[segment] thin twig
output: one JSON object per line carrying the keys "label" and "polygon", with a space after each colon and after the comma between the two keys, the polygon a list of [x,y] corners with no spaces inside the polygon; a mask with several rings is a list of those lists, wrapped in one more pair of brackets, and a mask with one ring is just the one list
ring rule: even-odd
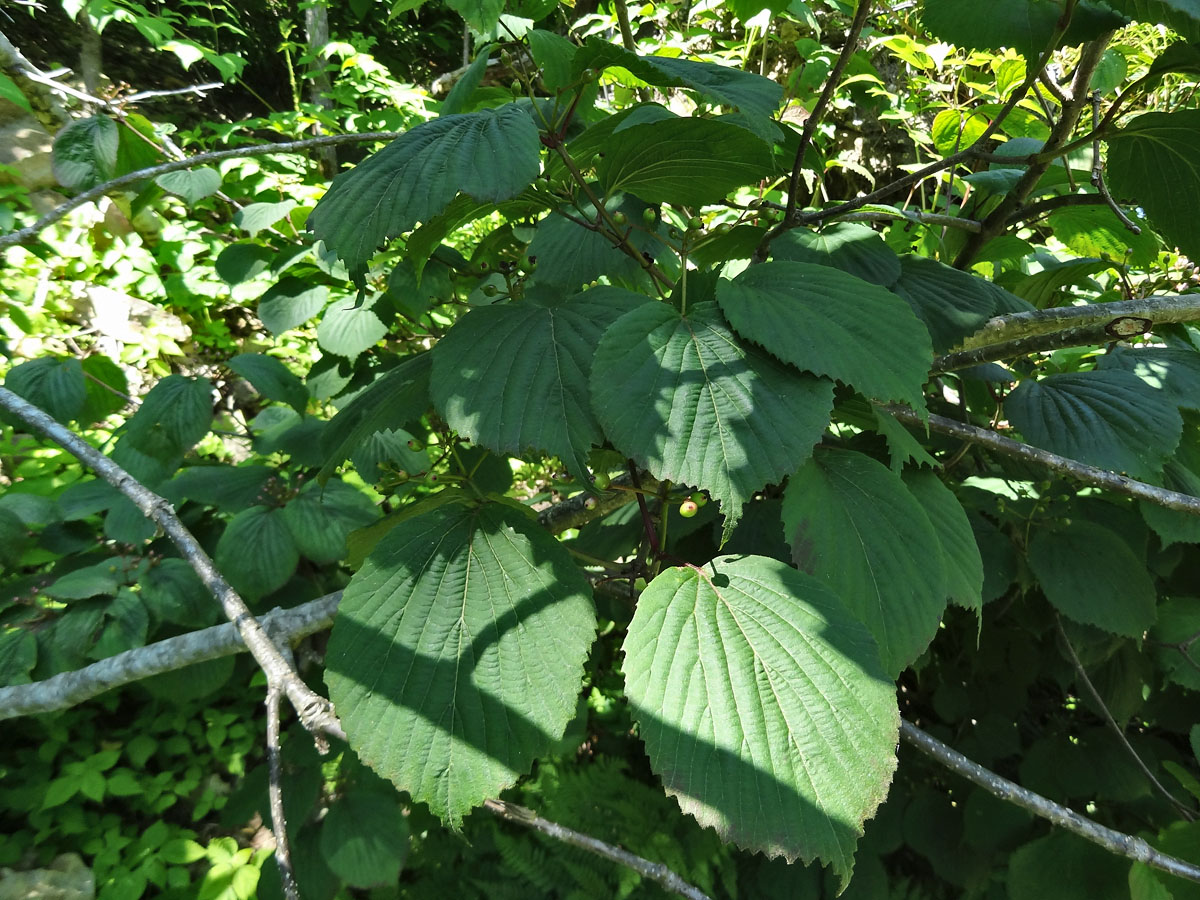
{"label": "thin twig", "polygon": [[595,838],[545,819],[525,807],[499,800],[486,800],[483,806],[501,819],[541,832],[564,843],[578,847],[627,867],[656,882],[665,889],[689,900],[711,900],[704,892],[687,882],[662,863],[655,863]]}
{"label": "thin twig", "polygon": [[271,155],[277,153],[297,153],[317,147],[347,143],[357,143],[394,140],[403,132],[370,132],[350,135],[334,135],[295,141],[265,144],[218,151],[210,151],[128,173],[98,185],[72,198],[44,215],[30,226],[0,236],[0,250],[33,241],[41,231],[58,221],[73,210],[103,196],[137,182],[171,172],[188,169],[227,159]]}
{"label": "thin twig", "polygon": [[1104,203],[1104,199],[1096,194],[1066,194],[1051,197],[1016,209],[1005,221],[1005,225],[1009,227],[1038,217],[1045,213],[1061,208],[1071,206],[1100,205]]}
{"label": "thin twig", "polygon": [[[1069,328],[1049,333],[1030,336],[971,349],[953,352],[933,359],[931,373],[941,373],[955,371],[988,362],[1012,359],[1036,353],[1047,352],[1068,347],[1098,345],[1113,341],[1111,321]],[[1141,334],[1151,332],[1153,323],[1148,319],[1136,320],[1131,316],[1119,321],[1136,322]],[[1128,332],[1121,337],[1132,336]]]}
{"label": "thin twig", "polygon": [[1118,724],[1089,677],[1062,625],[1061,619],[1056,615],[1055,622],[1058,635],[1066,649],[1080,682],[1089,694],[1101,713],[1107,725],[1114,733],[1134,762],[1157,791],[1170,802],[1187,821],[1194,821],[1196,817],[1194,811],[1168,791],[1156,777],[1130,743],[1122,727]]}
{"label": "thin twig", "polygon": [[1065,807],[1010,781],[972,761],[903,718],[900,724],[901,738],[946,767],[1001,799],[1012,803],[1115,854],[1143,863],[1189,881],[1200,882],[1200,866],[1160,852],[1143,839],[1107,828]]}
{"label": "thin twig", "polygon": [[282,791],[282,758],[280,740],[280,693],[277,687],[269,685],[266,696],[267,739],[266,744],[269,777],[268,782],[268,793],[273,835],[275,839],[275,859],[279,869],[283,893],[287,900],[301,900],[292,862]]}
{"label": "thin twig", "polygon": [[1141,228],[1132,221],[1116,203],[1109,192],[1103,177],[1103,169],[1101,151],[1101,141],[1099,129],[1101,95],[1099,91],[1094,91],[1092,95],[1093,113],[1093,130],[1095,137],[1092,150],[1093,156],[1093,164],[1091,176],[1091,181],[1098,193],[1126,228],[1135,235],[1141,235]]}
{"label": "thin twig", "polygon": [[[1165,508],[1200,516],[1200,498],[1147,484],[1122,475],[1068,458],[1008,438],[991,431],[931,413],[928,418],[928,425],[932,430],[957,437],[999,452],[1037,464],[1059,474],[1133,498],[1146,501]],[[926,423],[917,413],[906,407],[888,405],[883,408],[898,419],[915,426],[924,427]]]}
{"label": "thin twig", "polygon": [[268,684],[278,686],[288,697],[306,728],[316,731],[326,731],[339,737],[345,735],[328,702],[309,688],[271,640],[261,624],[215,566],[212,560],[178,517],[168,501],[152,492],[122,468],[44,412],[5,387],[0,387],[0,406],[67,451],[115,487],[148,517],[161,527],[222,607],[226,616],[237,628],[250,651],[267,676]]}

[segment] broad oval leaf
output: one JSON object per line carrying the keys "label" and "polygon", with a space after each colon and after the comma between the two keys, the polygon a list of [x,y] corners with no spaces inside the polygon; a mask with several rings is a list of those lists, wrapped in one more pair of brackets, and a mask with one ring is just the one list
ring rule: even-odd
{"label": "broad oval leaf", "polygon": [[205,379],[173,374],[163,378],[147,393],[137,411],[128,420],[124,437],[141,452],[155,456],[165,449],[182,452],[192,447],[210,430],[212,419],[212,384]]}
{"label": "broad oval leaf", "polygon": [[1026,379],[1005,401],[1005,414],[1029,443],[1049,451],[1099,467],[1126,473],[1136,478],[1155,478],[1180,441],[1182,430],[1181,415],[1168,392],[1153,388],[1129,371],[1105,370],[1071,374],[1054,374],[1038,380]]}
{"label": "broad oval leaf", "polygon": [[1039,530],[1034,535],[1028,548],[1028,563],[1048,601],[1068,618],[1128,637],[1139,637],[1155,623],[1157,597],[1153,581],[1144,564],[1117,533],[1101,525],[1084,520],[1072,520],[1069,524],[1054,530]]}
{"label": "broad oval leaf", "polygon": [[1191,258],[1200,258],[1200,238],[1195,227],[1195,199],[1200,193],[1200,110],[1180,110],[1170,113],[1147,113],[1136,117],[1109,140],[1106,170],[1110,189],[1116,197],[1136,201],[1163,235]]}
{"label": "broad oval leaf", "polygon": [[379,518],[379,512],[369,497],[354,487],[338,480],[331,480],[322,486],[312,481],[281,509],[283,518],[299,552],[316,563],[330,563],[345,558],[347,551],[346,537],[354,530],[367,525]]}
{"label": "broad oval leaf", "polygon": [[387,532],[346,588],[330,640],[326,675],[331,697],[359,758],[455,828],[470,809],[510,785],[561,738],[575,711],[585,660],[596,629],[588,582],[560,544],[531,521],[524,510],[505,504],[476,504],[456,495],[443,495]]}
{"label": "broad oval leaf", "polygon": [[1106,206],[1074,206],[1054,210],[1047,220],[1055,237],[1080,256],[1107,259],[1120,263],[1124,262],[1137,266],[1151,265],[1159,249],[1159,242],[1151,230],[1143,227],[1140,234],[1135,235],[1119,221],[1113,211]]}
{"label": "broad oval leaf", "polygon": [[676,118],[668,120],[631,126],[611,135],[605,146],[603,158],[597,164],[597,175],[608,192],[626,191],[649,203],[668,201],[678,204],[699,206],[719,201],[737,187],[755,182],[771,172],[773,161],[769,146],[742,127],[710,119]]}
{"label": "broad oval leaf", "polygon": [[293,373],[277,358],[255,353],[246,353],[234,357],[228,361],[229,368],[239,375],[248,380],[261,395],[269,399],[286,403],[303,416],[308,400],[308,392],[300,378]]}
{"label": "broad oval leaf", "polygon": [[588,68],[600,70],[612,66],[621,66],[650,85],[662,87],[682,87],[695,90],[721,103],[760,117],[771,117],[777,109],[783,94],[782,86],[767,78],[735,67],[677,58],[657,56],[641,56],[614,44],[592,37],[573,55],[573,77],[578,77]]}
{"label": "broad oval leaf", "polygon": [[277,336],[306,322],[324,308],[329,298],[328,287],[292,276],[287,276],[268,289],[258,300],[257,313],[260,320],[273,334]]}
{"label": "broad oval leaf", "polygon": [[933,356],[928,332],[906,303],[888,290],[831,267],[802,262],[772,261],[748,268],[731,281],[722,279],[715,290],[723,313],[738,332],[799,369],[834,378],[873,398],[904,402],[916,409],[924,409],[923,387]]}
{"label": "broad oval leaf", "polygon": [[358,305],[348,298],[332,304],[327,308],[317,329],[318,344],[325,351],[353,360],[387,336],[388,326],[381,316],[390,311],[387,305],[379,303],[381,295],[377,295]]}
{"label": "broad oval leaf", "polygon": [[963,607],[978,611],[983,605],[984,567],[977,541],[965,511],[954,494],[936,473],[929,471],[911,470],[903,473],[903,481],[926,513],[942,548],[946,569],[946,592],[949,600]]}
{"label": "broad oval leaf", "polygon": [[9,371],[4,381],[4,386],[34,405],[40,408],[62,423],[76,419],[82,414],[87,397],[85,374],[80,360],[72,358],[42,357],[17,364]]}
{"label": "broad oval leaf", "polygon": [[834,267],[869,282],[889,288],[901,276],[901,266],[899,258],[878,233],[862,224],[845,222],[835,224],[819,232],[796,228],[783,233],[771,243],[771,254],[774,259],[789,260]]}
{"label": "broad oval leaf", "polygon": [[587,477],[586,457],[592,445],[603,442],[602,431],[589,403],[589,378],[596,347],[605,329],[621,315],[649,301],[644,296],[610,287],[599,287],[552,306],[524,302],[477,308],[459,319],[432,351],[431,393],[435,406],[452,428],[497,453],[520,455],[531,448],[560,456],[577,477]]}
{"label": "broad oval leaf", "polygon": [[155,182],[163,189],[184,199],[190,206],[219,191],[222,183],[222,176],[217,170],[207,167],[196,167],[196,168],[164,173],[155,178]]}
{"label": "broad oval leaf", "polygon": [[116,122],[107,116],[93,116],[73,121],[55,135],[52,151],[52,165],[55,178],[66,189],[83,191],[89,189],[113,177],[117,166],[120,130]]}
{"label": "broad oval leaf", "polygon": [[409,832],[407,819],[395,794],[382,785],[379,790],[356,788],[347,791],[331,805],[321,825],[320,840],[321,853],[332,871],[349,885],[364,888],[396,881],[406,855]]}
{"label": "broad oval leaf", "polygon": [[248,600],[258,599],[282,587],[292,575],[299,561],[299,552],[284,519],[282,511],[261,506],[254,506],[236,514],[227,525],[217,545],[214,562],[235,590]]}
{"label": "broad oval leaf", "polygon": [[670,480],[708,490],[725,514],[723,540],[728,538],[741,514],[742,504],[764,485],[780,481],[805,460],[827,424],[832,403],[833,383],[784,366],[759,349],[743,343],[729,328],[714,301],[695,304],[685,315],[665,303],[645,304],[619,318],[605,333],[597,349],[591,377],[593,406],[606,434],[616,447],[661,480]]}
{"label": "broad oval leaf", "polygon": [[818,451],[789,481],[784,495],[783,520],[795,563],[834,589],[854,615],[866,624],[878,643],[885,670],[894,677],[924,652],[937,631],[947,600],[947,581],[942,545],[924,509],[895,473],[869,457],[853,451]]}
{"label": "broad oval leaf", "polygon": [[351,170],[338,176],[307,220],[311,231],[342,259],[355,282],[363,287],[367,262],[384,242],[439,214],[461,190],[480,201],[501,201],[515,196],[538,175],[540,145],[537,129],[528,113],[511,103],[500,108],[443,117],[417,126]]}
{"label": "broad oval leaf", "polygon": [[977,330],[994,314],[1032,308],[1028,304],[987,280],[961,271],[924,257],[906,255],[901,258],[901,276],[890,288],[907,302],[929,331],[934,351],[943,353]]}
{"label": "broad oval leaf", "polygon": [[[980,16],[980,7],[971,0],[925,0],[922,7],[922,21],[926,28],[939,39],[953,43],[967,50],[994,50],[1010,46],[1030,59],[1049,48],[1064,8],[1057,0],[995,0],[987,6],[988,15]],[[1098,38],[1106,32],[1127,24],[1128,20],[1103,4],[1092,0],[1083,0],[1074,6],[1069,28],[1059,42],[1068,46]]]}
{"label": "broad oval leaf", "polygon": [[429,386],[431,357],[429,353],[418,353],[403,360],[393,368],[380,375],[366,388],[361,391],[332,418],[321,436],[320,448],[326,459],[318,477],[325,479],[339,465],[356,451],[369,436],[404,427],[420,417],[429,406]]}
{"label": "broad oval leaf", "polygon": [[861,825],[884,800],[896,764],[895,751],[899,721],[893,685],[883,672],[874,640],[827,586],[775,559],[751,556],[716,559],[709,568],[672,568],[659,575],[641,595],[624,644],[627,694],[653,767],[685,812],[739,846],[792,860],[818,858],[830,863],[844,884],[849,878]]}
{"label": "broad oval leaf", "polygon": [[1169,398],[1180,407],[1192,410],[1200,410],[1200,352],[1184,344],[1163,347],[1143,346],[1134,347],[1118,344],[1098,359],[1097,368],[1101,370],[1121,370],[1131,372],[1153,389],[1165,391]]}

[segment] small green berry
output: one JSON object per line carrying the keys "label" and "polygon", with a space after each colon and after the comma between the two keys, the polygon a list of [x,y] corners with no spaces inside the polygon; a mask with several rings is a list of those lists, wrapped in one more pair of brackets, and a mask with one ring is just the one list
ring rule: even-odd
{"label": "small green berry", "polygon": [[487,284],[482,287],[482,293],[486,296],[495,296],[499,293],[497,286],[493,284]]}
{"label": "small green berry", "polygon": [[595,487],[600,490],[607,489],[611,482],[611,477],[608,472],[602,470],[598,470],[593,473],[593,482]]}
{"label": "small green berry", "polygon": [[627,224],[628,218],[626,214],[620,211],[615,211],[611,216],[613,223],[619,226],[623,226]]}
{"label": "small green berry", "polygon": [[598,505],[597,497],[592,496],[587,496],[583,503],[585,510],[594,510]]}
{"label": "small green berry", "polygon": [[687,499],[682,502],[679,507],[679,515],[685,518],[693,518],[698,512],[699,508],[697,503],[691,499]]}
{"label": "small green berry", "polygon": [[702,229],[704,224],[703,220],[697,216],[691,218],[688,223],[688,229],[691,231],[698,231]]}
{"label": "small green berry", "polygon": [[732,231],[732,225],[729,223],[723,223],[715,227],[714,231],[716,234],[721,235],[727,234]]}
{"label": "small green berry", "polygon": [[708,498],[706,494],[700,491],[696,491],[690,496],[690,500],[698,507],[703,507],[708,502]]}
{"label": "small green berry", "polygon": [[648,208],[643,211],[642,216],[643,222],[648,226],[653,226],[657,220],[657,211],[653,208]]}

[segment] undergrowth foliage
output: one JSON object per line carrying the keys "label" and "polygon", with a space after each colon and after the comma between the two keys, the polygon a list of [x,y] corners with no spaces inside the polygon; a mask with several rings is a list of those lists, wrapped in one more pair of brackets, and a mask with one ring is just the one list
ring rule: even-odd
{"label": "undergrowth foliage", "polygon": [[[12,360],[4,387],[73,427],[173,507],[255,615],[342,590],[329,636],[310,648],[343,738],[322,758],[297,724],[284,742],[282,773],[294,873],[306,898],[371,887],[412,896],[656,896],[651,876],[483,816],[503,799],[666,866],[709,896],[992,897],[1194,897],[1198,870],[1041,826],[999,781],[1013,778],[1052,804],[1065,802],[1175,858],[1197,860],[1200,595],[1200,304],[1191,277],[1200,194],[1199,13],[1183,4],[1109,0],[927,0],[909,12],[843,2],[669,10],[634,32],[619,1],[572,27],[557,4],[450,4],[474,29],[476,52],[440,105],[408,106],[397,132],[324,185],[314,171],[201,160],[137,183],[123,213],[157,215],[154,237],[134,227],[119,290],[149,295],[211,341],[200,357],[163,364],[96,347]],[[0,676],[13,699],[45,679],[218,621],[204,580],[124,493],[31,438],[19,409],[6,401],[11,459],[0,507],[0,555],[6,565]],[[160,161],[161,129],[110,110],[70,122],[53,143],[59,186],[79,192]],[[34,828],[1,863],[36,862],[66,845],[45,810],[137,787],[117,748],[2,795]],[[290,878],[234,844],[205,849],[190,830],[170,842],[171,861],[211,863],[202,896],[291,893]],[[185,705],[238,685],[232,662],[212,659],[146,683],[153,696]],[[63,254],[62,237],[18,232],[33,215],[16,200],[8,259],[23,287]],[[266,768],[248,769],[236,753],[237,793],[208,801],[228,830],[266,813]],[[973,780],[898,748],[917,726],[987,768]],[[115,897],[191,885],[161,866]],[[11,338],[40,328],[20,297],[6,301]],[[298,109],[251,125],[292,132],[313,124]],[[367,56],[355,83],[395,102],[400,88],[371,77]],[[129,372],[159,366],[131,412]],[[871,146],[881,128],[900,135],[901,153]],[[34,750],[24,745],[1,764],[25,766]]]}

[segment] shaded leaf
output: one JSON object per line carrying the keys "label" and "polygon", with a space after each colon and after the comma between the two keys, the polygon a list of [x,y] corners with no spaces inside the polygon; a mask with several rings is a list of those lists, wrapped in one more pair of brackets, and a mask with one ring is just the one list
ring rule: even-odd
{"label": "shaded leaf", "polygon": [[1167,392],[1153,389],[1132,373],[1116,370],[1107,370],[1068,374],[1057,374],[1023,381],[1005,401],[1005,413],[1029,443],[1058,454],[1096,466],[1130,474],[1136,478],[1155,477],[1178,444],[1182,433],[1182,418]]}
{"label": "shaded leaf", "polygon": [[333,873],[350,886],[362,888],[396,882],[407,851],[409,830],[406,817],[394,793],[361,789],[348,790],[331,805],[321,825],[320,840],[321,853]]}
{"label": "shaded leaf", "polygon": [[903,481],[928,516],[942,549],[946,572],[946,591],[948,600],[968,609],[981,610],[983,603],[984,566],[969,519],[959,501],[938,475],[930,471],[913,470],[904,473]]}
{"label": "shaded leaf", "polygon": [[933,357],[929,334],[907,304],[890,291],[829,266],[775,260],[748,268],[731,281],[723,279],[717,283],[717,300],[730,323],[743,336],[761,345],[781,360],[818,375],[825,375],[850,385],[872,398],[900,401],[920,410],[924,408],[923,386]]}
{"label": "shaded leaf", "polygon": [[317,330],[318,345],[328,352],[353,360],[383,339],[388,334],[388,326],[381,316],[390,312],[386,304],[380,304],[380,295],[376,295],[360,305],[354,303],[348,298],[332,303],[326,310]]}
{"label": "shaded leaf", "polygon": [[248,600],[256,600],[282,587],[292,575],[299,561],[299,552],[284,519],[282,511],[261,506],[254,506],[236,514],[227,525],[218,543],[214,559],[216,565],[236,591]]}
{"label": "shaded leaf", "polygon": [[346,539],[351,531],[369,524],[379,518],[379,511],[369,497],[356,488],[337,480],[331,480],[322,486],[316,482],[311,482],[283,507],[282,516],[300,554],[317,563],[331,563],[344,558],[347,552]]}
{"label": "shaded leaf", "polygon": [[261,354],[249,353],[233,357],[227,364],[231,370],[249,381],[260,394],[269,399],[286,403],[298,412],[303,415],[308,403],[308,392],[303,382],[278,359]]}
{"label": "shaded leaf", "polygon": [[601,338],[592,369],[593,406],[606,434],[615,445],[658,478],[703,488],[719,501],[725,517],[723,539],[727,539],[740,516],[742,504],[767,483],[777,483],[807,458],[827,423],[832,401],[832,383],[786,367],[751,345],[743,344],[726,324],[715,302],[695,304],[685,316],[666,304],[645,304],[619,318]]}
{"label": "shaded leaf", "polygon": [[1194,226],[1195,197],[1200,196],[1200,110],[1178,110],[1170,113],[1147,113],[1137,116],[1109,139],[1106,171],[1110,189],[1115,197],[1133,201],[1140,205],[1162,235],[1191,258],[1200,258],[1200,238]]}
{"label": "shaded leaf", "polygon": [[346,589],[328,646],[326,680],[343,725],[361,759],[456,829],[470,809],[514,782],[561,737],[575,712],[584,662],[596,628],[589,585],[563,548],[521,510],[507,504],[475,504],[445,493],[400,521],[384,536]]}
{"label": "shaded leaf", "polygon": [[861,825],[885,798],[894,768],[898,719],[893,686],[882,670],[874,640],[827,586],[777,560],[754,556],[714,560],[710,569],[678,568],[663,571],[641,595],[624,644],[626,690],[652,765],[683,810],[743,848],[807,862],[817,858],[830,863],[844,885],[849,878]]}
{"label": "shaded leaf", "polygon": [[1073,520],[1061,528],[1037,530],[1029,544],[1028,562],[1046,597],[1058,610],[1071,619],[1128,637],[1139,637],[1154,624],[1157,595],[1152,578],[1127,543],[1113,531],[1101,525],[1084,520]]}
{"label": "shaded leaf", "polygon": [[783,520],[795,563],[833,589],[857,618],[865,623],[878,642],[885,671],[894,677],[923,653],[937,631],[947,599],[947,573],[940,540],[923,508],[897,475],[871,458],[855,451],[819,451],[790,479],[784,495]]}
{"label": "shaded leaf", "polygon": [[757,181],[772,170],[773,160],[767,145],[743,128],[709,119],[678,118],[632,126],[612,135],[597,166],[597,175],[608,192],[626,191],[649,203],[669,202],[697,206],[719,201],[737,187]]}
{"label": "shaded leaf", "polygon": [[87,396],[84,372],[80,361],[73,358],[41,357],[15,365],[5,377],[4,386],[64,424],[76,419],[82,414]]}
{"label": "shaded leaf", "polygon": [[329,298],[328,288],[323,285],[313,285],[307,280],[287,275],[260,296],[257,305],[257,313],[260,320],[273,334],[277,336],[306,322],[323,309]]}
{"label": "shaded leaf", "polygon": [[609,287],[598,287],[551,306],[525,302],[477,308],[458,320],[432,351],[431,393],[434,404],[452,428],[500,455],[519,455],[533,448],[562,457],[577,477],[587,478],[586,457],[592,445],[603,442],[603,434],[589,402],[589,379],[596,348],[605,329],[621,315],[649,301],[645,296]]}
{"label": "shaded leaf", "polygon": [[893,285],[901,275],[900,260],[879,234],[868,227],[857,223],[837,223],[819,232],[798,228],[783,232],[771,245],[772,258],[834,267],[869,282],[886,287]]}
{"label": "shaded leaf", "polygon": [[338,176],[308,219],[308,228],[345,262],[352,279],[362,288],[367,262],[384,242],[441,213],[460,190],[479,201],[498,201],[514,197],[538,175],[540,145],[537,129],[529,115],[513,103],[500,108],[444,117],[418,125],[350,171]]}

